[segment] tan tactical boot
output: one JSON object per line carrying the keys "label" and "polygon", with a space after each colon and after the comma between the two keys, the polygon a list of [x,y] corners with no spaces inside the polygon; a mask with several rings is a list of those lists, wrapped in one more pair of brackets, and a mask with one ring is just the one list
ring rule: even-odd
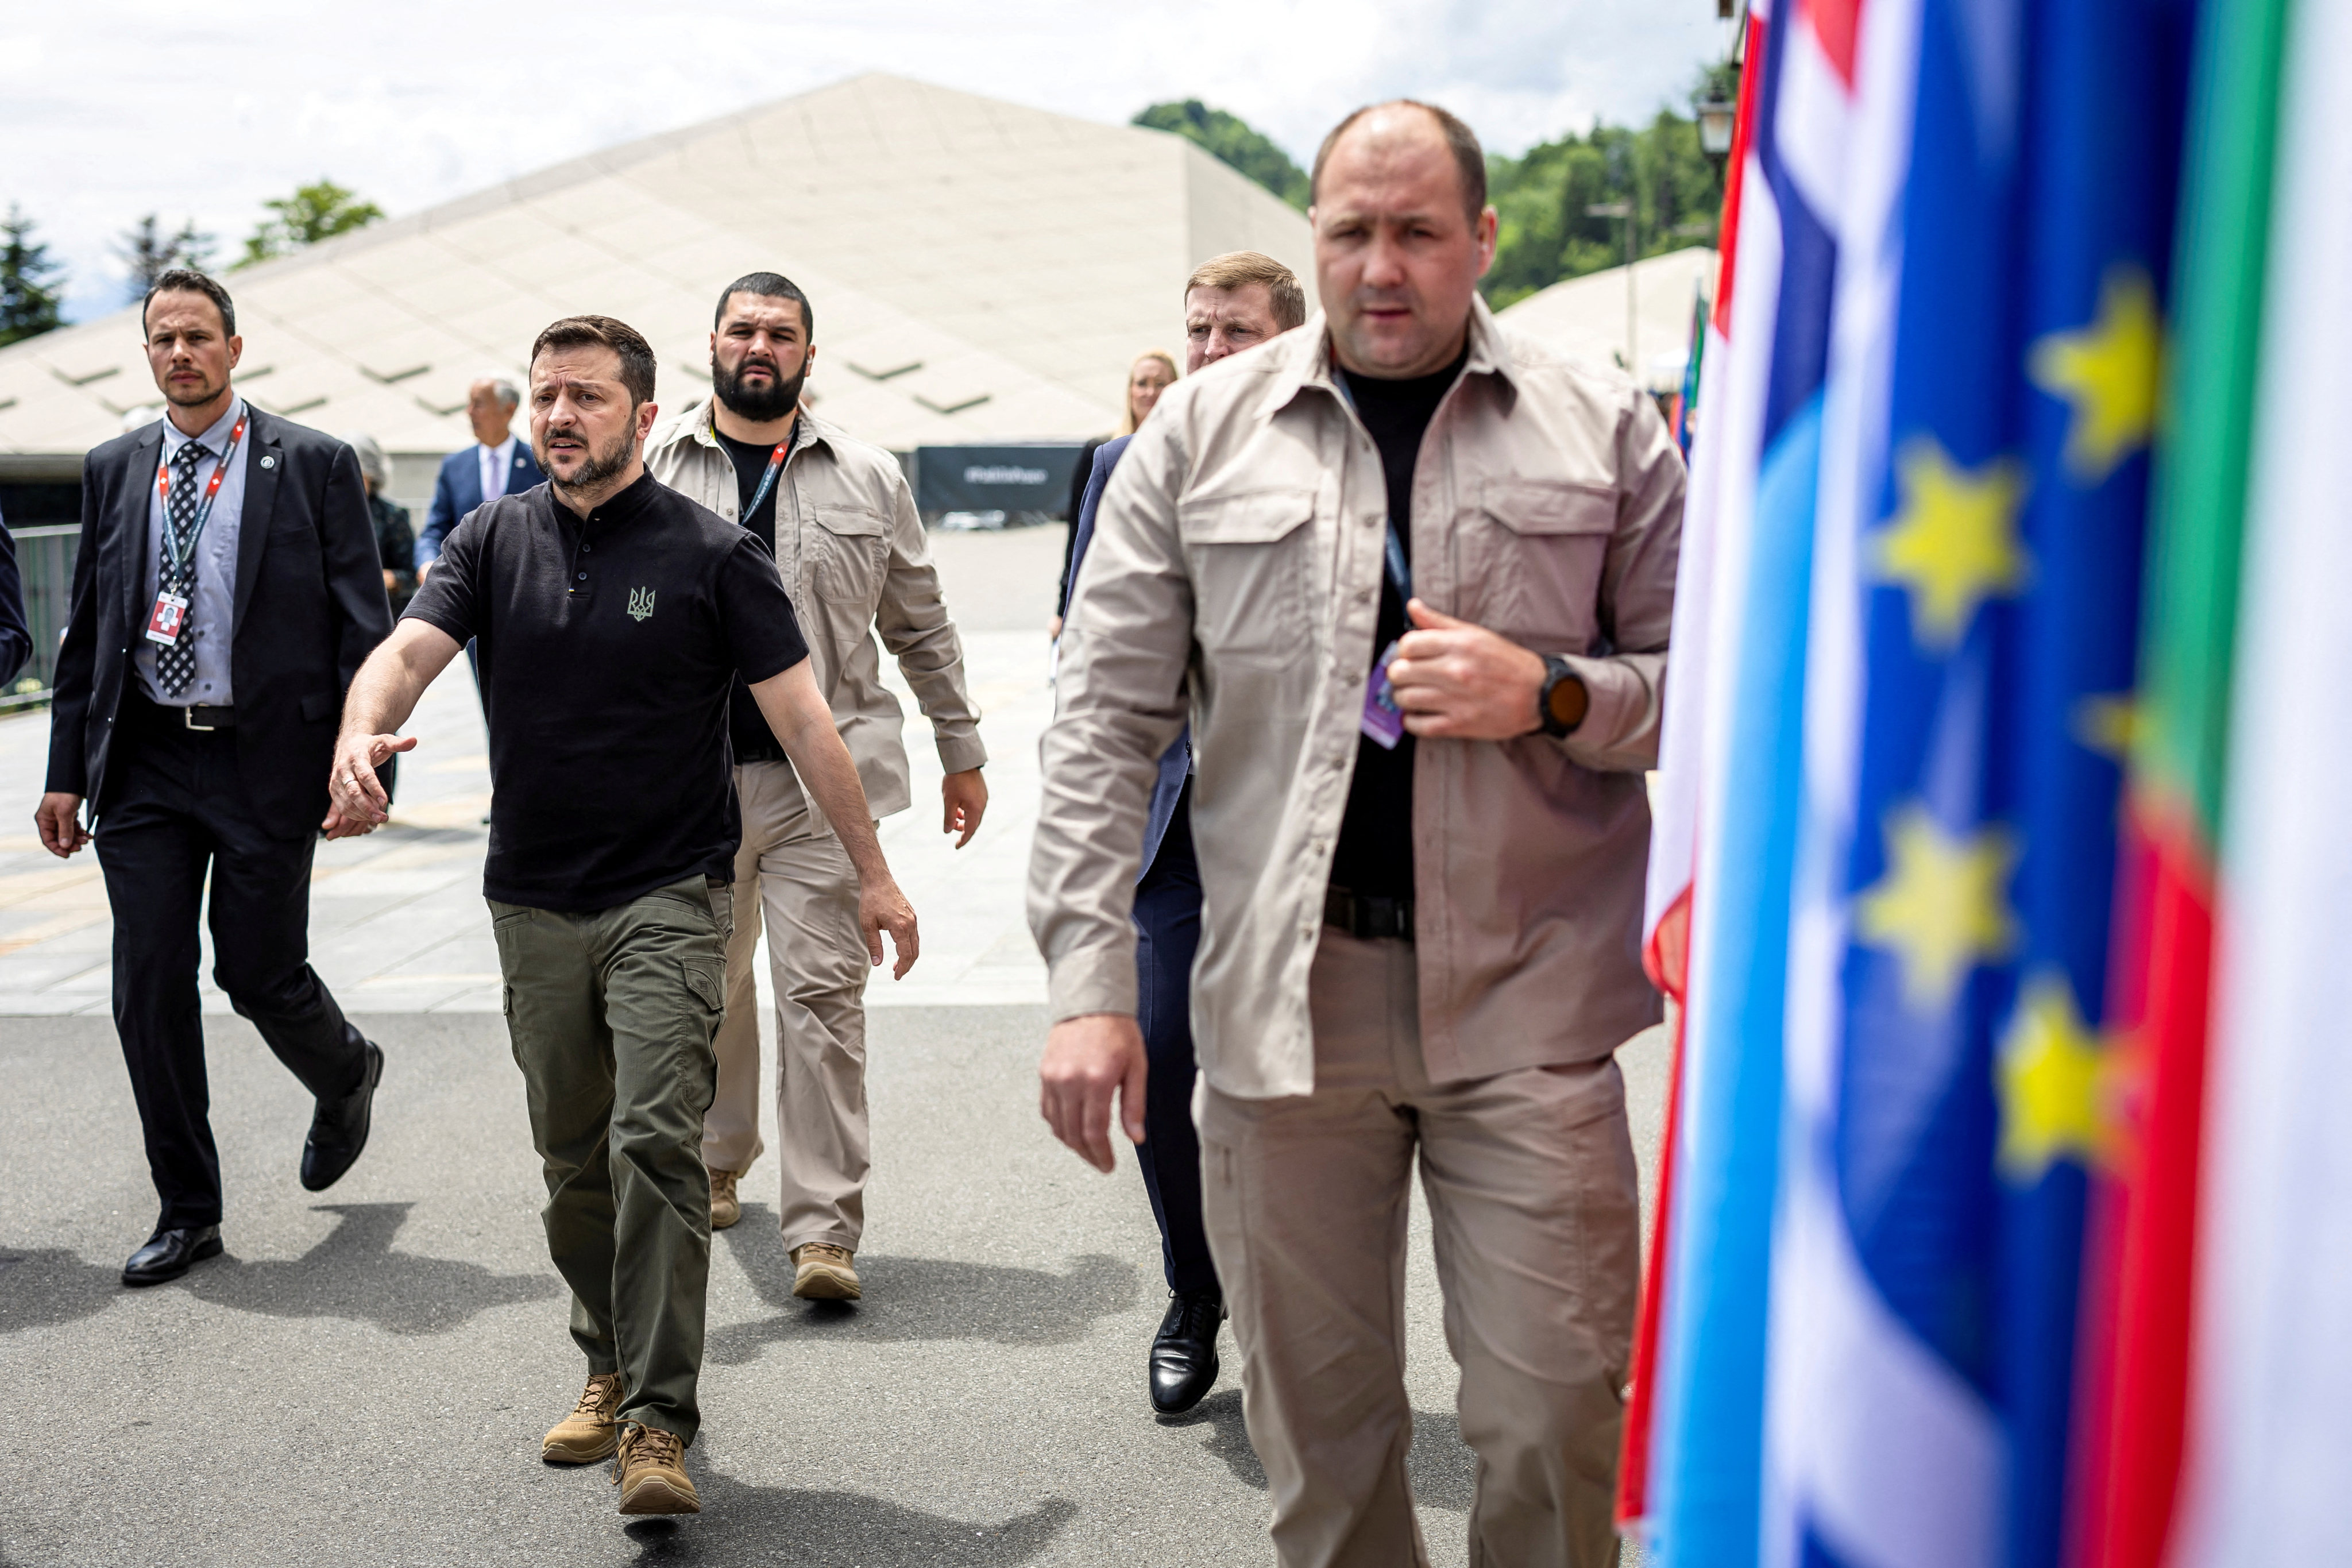
{"label": "tan tactical boot", "polygon": [[614,1454],[616,1441],[614,1415],[623,1400],[622,1380],[618,1373],[592,1374],[573,1411],[548,1433],[542,1444],[542,1459],[548,1463],[583,1464],[595,1462]]}
{"label": "tan tactical boot", "polygon": [[617,1510],[623,1515],[661,1515],[699,1512],[698,1494],[682,1465],[683,1445],[676,1435],[633,1420],[621,1422],[614,1483],[622,1489]]}
{"label": "tan tactical boot", "polygon": [[852,1254],[845,1248],[826,1243],[808,1243],[793,1249],[791,1256],[796,1269],[793,1296],[808,1300],[856,1300],[862,1295],[859,1279],[855,1269]]}
{"label": "tan tactical boot", "polygon": [[709,1173],[710,1192],[710,1226],[714,1231],[727,1228],[736,1224],[740,1218],[740,1205],[736,1190],[740,1173],[712,1168]]}

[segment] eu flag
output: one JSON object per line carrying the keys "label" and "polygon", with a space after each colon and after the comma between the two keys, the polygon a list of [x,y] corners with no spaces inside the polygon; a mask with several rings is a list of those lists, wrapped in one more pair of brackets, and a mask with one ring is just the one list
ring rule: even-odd
{"label": "eu flag", "polygon": [[1850,533],[1823,542],[1808,712],[1809,824],[1799,923],[1823,935],[1791,969],[1792,1121],[1792,1249],[1773,1310],[1840,1327],[1788,1360],[1789,1442],[1817,1450],[1782,1458],[1790,1531],[1811,1562],[2055,1567],[2063,1546],[2066,1446],[2086,1178],[2105,1140],[2106,1048],[2102,1039],[2122,746],[2126,739],[2190,0],[1922,0],[1874,12],[1873,23],[1909,24],[1911,109],[1884,289],[1859,288],[1841,325],[1852,426],[1825,442],[1822,492],[1856,498]]}

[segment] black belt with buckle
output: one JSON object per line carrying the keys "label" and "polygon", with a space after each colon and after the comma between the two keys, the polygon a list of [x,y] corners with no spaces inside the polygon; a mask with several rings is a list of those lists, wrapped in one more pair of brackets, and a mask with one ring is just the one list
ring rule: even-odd
{"label": "black belt with buckle", "polygon": [[184,727],[192,731],[205,731],[232,728],[236,724],[236,710],[231,706],[192,704],[180,709]]}
{"label": "black belt with buckle", "polygon": [[1410,942],[1414,940],[1413,900],[1359,895],[1335,885],[1327,889],[1324,906],[1324,921],[1360,940],[1396,939]]}

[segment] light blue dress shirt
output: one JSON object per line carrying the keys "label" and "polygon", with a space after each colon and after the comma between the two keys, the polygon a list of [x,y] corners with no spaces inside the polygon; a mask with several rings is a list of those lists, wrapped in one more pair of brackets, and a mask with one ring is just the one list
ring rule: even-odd
{"label": "light blue dress shirt", "polygon": [[[155,668],[159,647],[142,635],[161,583],[165,513],[164,500],[152,476],[147,476],[149,514],[142,595],[137,606],[141,633],[134,643],[133,668],[149,700],[164,706],[232,706],[231,658],[235,586],[244,495],[255,437],[249,423],[195,548],[195,584],[188,612],[195,672],[186,690],[174,697],[162,694]],[[226,413],[200,437],[209,455],[196,460],[194,474],[198,505],[245,404],[237,397]],[[190,438],[167,418],[163,423],[162,459],[167,467]]]}

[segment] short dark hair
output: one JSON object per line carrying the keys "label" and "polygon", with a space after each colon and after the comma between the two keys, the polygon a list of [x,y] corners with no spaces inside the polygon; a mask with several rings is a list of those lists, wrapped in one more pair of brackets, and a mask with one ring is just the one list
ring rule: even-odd
{"label": "short dark hair", "polygon": [[798,301],[803,318],[804,339],[814,342],[813,309],[804,292],[786,277],[772,271],[756,271],[739,278],[723,290],[714,312],[713,330],[723,321],[730,299],[737,293],[750,293],[757,296]]}
{"label": "short dark hair", "polygon": [[652,400],[656,391],[656,359],[648,341],[632,327],[611,317],[590,314],[562,319],[546,327],[533,342],[529,362],[534,366],[541,353],[549,349],[598,345],[613,350],[619,359],[621,381],[631,395],[633,408]]}
{"label": "short dark hair", "polygon": [[222,318],[225,338],[236,335],[235,308],[228,291],[215,279],[199,270],[173,267],[161,273],[147,290],[142,300],[142,341],[146,335],[148,307],[158,294],[181,291],[201,293],[215,304]]}
{"label": "short dark hair", "polygon": [[1430,115],[1438,125],[1455,162],[1465,208],[1474,225],[1487,203],[1487,177],[1484,152],[1474,132],[1460,118],[1440,107],[1412,99],[1398,99],[1360,107],[1343,119],[1322,141],[1315,158],[1310,177],[1310,203],[1319,198],[1319,182],[1328,159],[1339,139],[1364,116],[1383,109],[1414,109]]}
{"label": "short dark hair", "polygon": [[1266,288],[1278,331],[1286,331],[1302,325],[1307,316],[1304,289],[1289,268],[1260,252],[1238,250],[1213,258],[1196,268],[1186,281],[1185,295],[1201,287],[1230,291],[1255,284]]}

